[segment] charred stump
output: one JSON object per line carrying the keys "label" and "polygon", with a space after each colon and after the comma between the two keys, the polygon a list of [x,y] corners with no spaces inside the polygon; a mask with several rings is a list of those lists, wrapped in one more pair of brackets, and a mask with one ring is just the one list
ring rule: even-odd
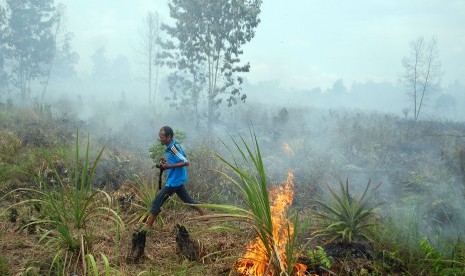
{"label": "charred stump", "polygon": [[135,263],[139,262],[144,255],[145,248],[146,242],[146,231],[133,232],[131,241],[132,243],[130,256],[127,258],[131,261]]}
{"label": "charred stump", "polygon": [[199,253],[200,251],[198,243],[192,240],[187,230],[183,225],[177,224],[176,227],[177,228],[176,241],[180,254],[184,257],[191,261],[198,261],[199,259]]}

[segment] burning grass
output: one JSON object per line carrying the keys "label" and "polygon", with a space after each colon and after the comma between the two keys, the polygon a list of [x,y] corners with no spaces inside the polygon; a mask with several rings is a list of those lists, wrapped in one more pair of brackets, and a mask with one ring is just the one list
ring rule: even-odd
{"label": "burning grass", "polygon": [[[282,271],[290,275],[326,274],[334,272],[341,275],[371,273],[378,275],[398,274],[423,275],[453,271],[464,272],[463,243],[457,241],[458,248],[452,256],[430,246],[417,247],[426,217],[433,212],[434,218],[446,216],[460,218],[460,212],[453,212],[451,194],[460,194],[453,192],[439,194],[445,200],[439,205],[445,212],[437,213],[438,209],[416,214],[418,218],[410,224],[404,220],[379,220],[390,225],[374,226],[375,238],[366,245],[371,257],[344,254],[360,244],[335,243],[321,248],[329,240],[315,239],[312,231],[302,232],[302,228],[309,229],[320,222],[314,221],[314,195],[321,190],[328,175],[341,174],[356,174],[357,183],[370,173],[375,174],[381,168],[404,201],[422,194],[427,201],[431,187],[439,188],[442,180],[452,183],[456,177],[453,164],[457,163],[457,171],[462,173],[455,152],[462,144],[431,136],[427,139],[416,136],[420,132],[393,122],[383,125],[383,117],[373,126],[363,122],[363,116],[349,117],[329,118],[328,125],[335,122],[349,128],[339,129],[345,151],[333,140],[323,154],[315,147],[303,147],[303,139],[316,139],[316,132],[325,139],[332,136],[320,129],[311,131],[299,130],[297,137],[283,143],[273,140],[265,147],[269,152],[270,160],[278,162],[279,169],[271,171],[273,180],[280,178],[287,168],[297,168],[293,184],[269,185],[270,174],[240,174],[233,177],[220,179],[217,170],[224,170],[224,164],[213,158],[211,149],[194,148],[188,189],[203,202],[219,202],[246,206],[241,212],[242,220],[229,220],[223,214],[213,211],[209,214],[219,220],[201,221],[193,220],[197,215],[174,198],[167,203],[152,233],[148,234],[144,260],[136,264],[128,261],[132,229],[131,225],[125,229],[110,221],[103,220],[88,222],[90,254],[85,256],[88,265],[94,264],[99,274],[138,275],[276,275]],[[71,142],[52,137],[57,133],[69,133],[68,128],[45,116],[42,123],[1,123],[10,129],[0,129],[0,168],[1,195],[19,187],[34,187],[34,179],[57,166],[45,162],[43,156],[48,155],[52,160],[62,165],[62,147]],[[50,225],[27,229],[23,227],[39,214],[32,205],[18,210],[15,214],[4,213],[0,219],[0,274],[12,275],[25,274],[45,275],[65,270],[68,275],[72,273],[83,274],[81,265],[70,265],[62,260],[52,260],[57,248],[47,247],[37,241]],[[134,191],[120,187],[121,183],[134,184],[133,172],[145,179],[153,178],[154,171],[146,171],[150,160],[124,153],[124,145],[111,143],[117,150],[108,148],[109,160],[100,164],[102,171],[95,171],[100,180],[98,187],[106,190],[112,201],[111,207],[126,223],[137,214]],[[183,259],[176,245],[176,227],[178,223],[185,226],[194,242],[199,246],[198,261]],[[258,195],[264,200],[258,201],[264,208],[253,211],[255,204],[241,198],[243,192],[230,189],[232,180],[239,182],[245,179],[248,186],[258,179]],[[0,213],[10,205],[26,199],[24,193],[0,202]],[[431,141],[439,141],[434,145],[444,150],[437,159],[431,158],[434,151],[421,150],[429,147]],[[409,178],[400,173],[400,167],[421,177]],[[415,189],[401,189],[406,179],[415,184]],[[265,166],[258,161],[244,170],[249,173],[257,164],[260,171]],[[293,219],[287,215],[296,208],[303,210]],[[58,131],[38,132],[38,127],[45,129],[51,127]],[[276,157],[276,151],[284,150],[284,156]],[[307,250],[301,250],[311,237]],[[87,271],[93,273],[95,269],[87,265]],[[15,126],[32,130],[14,130]],[[262,231],[258,228],[264,226],[271,228]],[[399,140],[390,134],[403,136]],[[403,142],[418,137],[418,141]],[[41,135],[34,139],[35,131]],[[247,156],[250,152],[246,149],[243,154]],[[438,226],[446,226],[441,220]],[[138,146],[148,144],[135,142]],[[230,228],[237,231],[222,231]],[[73,260],[79,259],[76,254]]]}
{"label": "burning grass", "polygon": [[[295,257],[296,253],[288,251],[294,235],[294,226],[289,220],[288,215],[288,209],[292,204],[294,192],[292,188],[294,179],[292,172],[288,172],[288,177],[284,186],[276,187],[269,191],[270,195],[272,222],[272,234],[270,242],[274,249],[275,256],[268,255],[264,244],[259,237],[248,243],[245,254],[234,265],[235,269],[242,275],[276,275],[280,274],[271,267],[272,262],[271,258],[277,258],[280,265],[279,271],[291,271],[293,275],[305,275],[307,267],[303,264],[295,263]],[[286,266],[290,264],[295,266],[293,269],[288,269]]]}

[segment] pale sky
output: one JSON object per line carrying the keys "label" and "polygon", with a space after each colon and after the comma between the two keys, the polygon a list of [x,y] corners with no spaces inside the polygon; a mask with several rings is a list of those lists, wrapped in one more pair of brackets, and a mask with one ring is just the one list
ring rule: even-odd
{"label": "pale sky", "polygon": [[[456,80],[465,81],[465,0],[356,0],[352,1],[320,0],[265,0],[262,5],[261,22],[257,28],[255,38],[243,47],[244,53],[241,60],[251,62],[251,72],[245,76],[250,83],[257,83],[267,81],[278,81],[283,88],[310,89],[318,86],[324,89],[329,88],[337,79],[343,79],[345,84],[349,86],[353,81],[362,82],[369,80],[395,82],[403,72],[401,60],[410,53],[409,43],[422,35],[427,40],[434,36],[438,39],[440,57],[444,74],[442,80],[444,86]],[[135,50],[139,38],[138,31],[147,12],[157,10],[166,23],[169,19],[167,2],[158,0],[61,0],[67,7],[67,29],[75,34],[73,42],[74,49],[81,55],[77,71],[82,74],[90,73],[92,66],[90,57],[97,48],[104,47],[109,58],[115,58],[119,55],[126,55],[131,61],[135,61]],[[132,64],[133,69],[137,69],[137,64]]]}

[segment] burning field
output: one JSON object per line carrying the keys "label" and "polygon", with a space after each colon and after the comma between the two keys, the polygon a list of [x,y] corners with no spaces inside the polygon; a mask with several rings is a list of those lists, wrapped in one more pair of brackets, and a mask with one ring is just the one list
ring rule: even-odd
{"label": "burning field", "polygon": [[[208,209],[211,220],[201,220],[175,196],[167,202],[154,226],[154,231],[147,234],[145,251],[138,262],[129,262],[134,221],[147,216],[147,210],[157,192],[157,175],[143,145],[154,142],[149,140],[134,141],[133,134],[127,131],[119,133],[104,132],[108,137],[90,137],[89,164],[80,159],[68,160],[79,148],[86,155],[85,141],[77,144],[73,124],[34,113],[30,115],[19,113],[5,119],[4,129],[0,129],[0,275],[160,275],[355,275],[434,275],[437,271],[464,275],[465,246],[462,239],[451,240],[450,230],[462,231],[459,222],[463,221],[463,145],[455,142],[455,136],[430,136],[414,147],[409,143],[400,144],[397,135],[412,137],[424,133],[420,125],[414,128],[393,118],[380,117],[374,122],[372,116],[336,116],[327,118],[326,128],[307,127],[289,139],[262,139],[267,152],[259,153],[257,139],[235,141],[242,147],[228,150],[216,145],[208,149],[193,145],[189,153],[190,158],[188,190],[201,202],[221,207]],[[375,181],[380,179],[387,180],[383,190],[370,189],[371,177]],[[432,232],[445,235],[436,243],[421,238]],[[333,175],[351,176],[350,180],[334,183],[327,181]],[[378,212],[377,201],[388,202],[382,209],[392,213]],[[228,152],[236,154],[236,159],[216,158]],[[339,131],[340,141],[332,140],[334,128]],[[87,177],[94,167],[96,173],[92,183]],[[437,249],[436,244],[450,245],[444,252]],[[248,161],[243,170],[233,166]],[[63,150],[69,148],[72,155],[65,156]],[[318,137],[327,143],[315,143]],[[95,156],[100,157],[99,162],[92,162]],[[259,137],[268,138],[263,130]],[[82,132],[90,131],[83,126]],[[27,122],[16,122],[21,118]]]}
{"label": "burning field", "polygon": [[[249,243],[246,248],[246,253],[235,263],[234,268],[238,271],[240,275],[280,275],[280,271],[289,271],[288,267],[289,263],[295,267],[291,270],[293,275],[306,275],[307,265],[292,262],[292,260],[288,260],[287,252],[292,242],[292,238],[294,234],[294,226],[287,216],[288,212],[288,208],[292,205],[294,193],[293,189],[294,177],[292,172],[288,172],[288,176],[284,186],[275,187],[269,191],[269,195],[271,206],[272,223],[273,227],[272,231],[272,235],[269,239],[269,245],[271,248],[267,249],[262,240],[258,237]],[[296,256],[289,256],[295,259]]]}

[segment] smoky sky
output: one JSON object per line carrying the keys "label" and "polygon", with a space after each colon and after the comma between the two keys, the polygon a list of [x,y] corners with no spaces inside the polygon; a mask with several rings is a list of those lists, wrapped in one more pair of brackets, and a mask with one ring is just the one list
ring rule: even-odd
{"label": "smoky sky", "polygon": [[[278,81],[284,88],[307,89],[318,87],[324,90],[330,88],[337,79],[342,79],[349,86],[354,82],[374,81],[395,83],[402,73],[401,59],[409,53],[409,42],[419,37],[437,37],[443,70],[442,84],[446,86],[457,80],[461,80],[465,74],[465,9],[465,1],[373,1],[362,0],[348,2],[332,1],[298,0],[290,2],[271,0],[262,3],[261,21],[251,42],[245,45],[242,59],[251,63],[251,71],[246,78],[253,84],[265,81]],[[108,0],[94,1],[86,0],[80,1],[64,0],[68,20],[67,29],[75,33],[74,45],[81,57],[78,67],[79,74],[89,74],[92,67],[90,56],[98,49],[104,47],[110,57],[115,58],[122,54],[130,58],[134,71],[137,67],[134,50],[137,44],[138,29],[147,12],[158,12],[162,22],[170,24],[170,19],[166,2],[145,0],[113,2]]]}

